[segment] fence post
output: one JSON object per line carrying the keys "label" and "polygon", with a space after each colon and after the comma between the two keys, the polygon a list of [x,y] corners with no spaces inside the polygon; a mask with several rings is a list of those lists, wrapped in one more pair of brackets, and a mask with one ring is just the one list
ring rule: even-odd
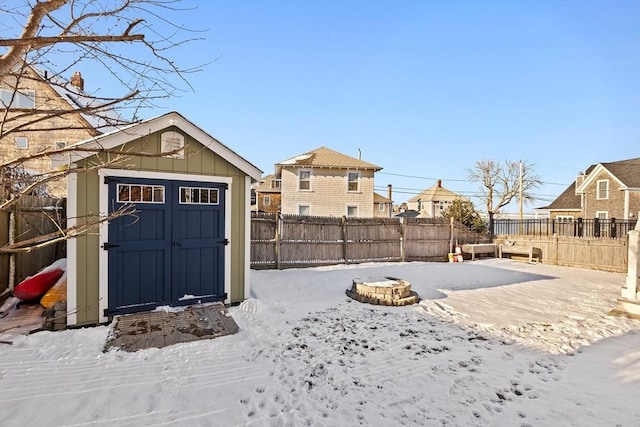
{"label": "fence post", "polygon": [[599,238],[601,235],[601,228],[600,219],[596,217],[595,219],[594,217],[594,237]]}
{"label": "fence post", "polygon": [[617,311],[625,312],[636,316],[640,316],[640,229],[640,222],[638,222],[633,230],[628,232],[628,263],[626,280],[621,292],[621,296],[618,300],[617,305],[617,310],[613,310],[613,314]]}
{"label": "fence post", "polygon": [[555,232],[553,235],[553,250],[552,261],[553,265],[558,265],[559,242],[559,238],[557,234]]}
{"label": "fence post", "polygon": [[281,212],[277,210],[275,218],[275,234],[274,238],[275,242],[275,252],[276,270],[281,268],[280,262],[281,250],[280,252],[281,238],[281,231],[282,219]]}
{"label": "fence post", "polygon": [[341,221],[342,228],[343,249],[343,256],[345,264],[349,264],[347,249],[348,244],[347,239],[347,220],[346,216],[343,215]]}
{"label": "fence post", "polygon": [[582,237],[583,235],[583,218],[578,218],[576,222],[574,224],[574,237]]}
{"label": "fence post", "polygon": [[612,238],[616,238],[617,236],[616,218],[612,218],[610,222],[610,231],[609,236]]}
{"label": "fence post", "polygon": [[400,233],[401,233],[400,238],[400,247],[401,261],[405,263],[406,257],[405,248],[406,222],[406,218],[402,217],[400,219],[401,228]]}
{"label": "fence post", "polygon": [[[12,252],[9,256],[9,268],[8,289],[13,290],[15,286],[16,274],[16,253]],[[10,213],[9,220],[9,240],[8,242],[10,245],[15,243],[16,225],[16,210],[15,205]]]}

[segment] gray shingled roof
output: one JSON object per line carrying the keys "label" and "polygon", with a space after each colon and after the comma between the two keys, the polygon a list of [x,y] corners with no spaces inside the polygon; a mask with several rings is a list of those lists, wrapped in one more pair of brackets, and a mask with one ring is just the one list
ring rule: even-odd
{"label": "gray shingled roof", "polygon": [[575,189],[576,185],[575,180],[568,188],[549,205],[545,207],[538,208],[538,209],[559,210],[581,210],[581,196],[576,194]]}
{"label": "gray shingled roof", "polygon": [[607,170],[624,184],[627,188],[640,188],[640,158],[634,158],[632,159],[608,163],[601,163]]}
{"label": "gray shingled roof", "polygon": [[431,187],[423,191],[417,195],[413,197],[408,200],[410,202],[415,202],[419,200],[424,202],[433,201],[452,201],[457,198],[466,198],[461,195],[445,188],[441,186],[441,183],[436,183]]}
{"label": "gray shingled roof", "polygon": [[[640,188],[640,158],[633,158],[633,159],[604,163],[599,163],[618,179],[628,188]],[[575,193],[576,183],[575,181],[548,206],[539,208],[539,209],[558,210],[581,210],[581,196]],[[592,172],[597,165],[592,165],[584,172],[587,176]]]}
{"label": "gray shingled roof", "polygon": [[374,192],[374,203],[391,203],[392,201],[392,200],[386,197]]}
{"label": "gray shingled roof", "polygon": [[271,180],[276,178],[275,174],[265,175],[261,180],[262,182],[257,186],[256,191],[256,192],[265,193],[281,193],[281,188],[271,188]]}
{"label": "gray shingled roof", "polygon": [[382,169],[381,167],[343,154],[325,147],[319,147],[319,148],[280,162],[276,164],[276,167],[290,166],[301,167],[320,167],[333,168],[356,169],[365,170],[372,169],[377,172]]}

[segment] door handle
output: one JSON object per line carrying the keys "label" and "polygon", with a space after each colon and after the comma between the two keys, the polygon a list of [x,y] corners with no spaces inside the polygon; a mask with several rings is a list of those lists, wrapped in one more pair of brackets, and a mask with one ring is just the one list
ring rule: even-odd
{"label": "door handle", "polygon": [[177,242],[173,242],[173,246],[176,247],[182,247],[183,245],[181,243]]}

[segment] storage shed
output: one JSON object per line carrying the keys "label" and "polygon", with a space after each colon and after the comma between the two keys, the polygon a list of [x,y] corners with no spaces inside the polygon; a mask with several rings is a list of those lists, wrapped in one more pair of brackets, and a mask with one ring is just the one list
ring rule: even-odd
{"label": "storage shed", "polygon": [[71,150],[54,158],[54,167],[70,169],[68,179],[67,226],[77,228],[78,236],[67,241],[67,325],[82,325],[108,322],[113,315],[151,310],[160,306],[176,306],[217,301],[227,304],[239,303],[249,296],[251,184],[262,176],[259,169],[175,111],[74,145]]}

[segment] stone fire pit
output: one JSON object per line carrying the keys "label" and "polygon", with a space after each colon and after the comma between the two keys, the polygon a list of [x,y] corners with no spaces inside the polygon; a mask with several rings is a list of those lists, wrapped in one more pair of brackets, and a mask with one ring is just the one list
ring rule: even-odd
{"label": "stone fire pit", "polygon": [[365,281],[358,278],[354,279],[351,289],[346,289],[346,294],[351,298],[360,302],[378,305],[399,306],[410,305],[418,302],[418,294],[411,290],[411,286],[409,282],[400,279],[389,277],[385,277],[380,279],[375,279],[369,278]]}

